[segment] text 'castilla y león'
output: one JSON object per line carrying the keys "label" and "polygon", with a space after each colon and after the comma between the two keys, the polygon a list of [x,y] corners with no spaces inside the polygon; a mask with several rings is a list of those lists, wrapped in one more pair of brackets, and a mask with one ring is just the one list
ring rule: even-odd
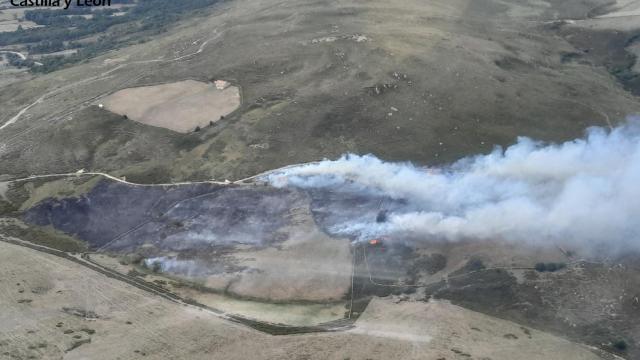
{"label": "text 'castilla y le\u00f3n'", "polygon": [[73,5],[77,7],[86,7],[107,6],[111,6],[111,0],[10,0],[11,5],[18,7],[45,7],[69,9]]}

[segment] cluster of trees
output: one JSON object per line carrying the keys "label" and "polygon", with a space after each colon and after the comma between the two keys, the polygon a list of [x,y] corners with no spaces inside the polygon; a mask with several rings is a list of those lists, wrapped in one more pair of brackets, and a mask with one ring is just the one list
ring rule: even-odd
{"label": "cluster of trees", "polygon": [[[92,17],[107,17],[118,11],[117,9],[107,8],[95,11],[91,11],[90,8],[83,8],[71,7],[67,10],[54,10],[50,9],[32,10],[25,12],[25,19],[34,22],[39,25],[52,26],[75,26],[84,24],[84,23],[91,18],[85,18],[85,15],[92,15]],[[80,9],[80,11],[73,11],[76,9]]]}
{"label": "cluster of trees", "polygon": [[31,71],[35,73],[47,73],[58,69],[62,67],[70,62],[66,57],[62,56],[50,56],[52,57],[47,57],[39,60],[39,65],[31,67]]}
{"label": "cluster of trees", "polygon": [[6,53],[2,54],[7,57],[6,58],[10,65],[19,68],[30,67],[34,66],[34,61],[30,59],[23,59],[19,55],[12,53]]}
{"label": "cluster of trees", "polygon": [[82,38],[94,34],[103,32],[112,26],[132,20],[126,16],[118,17],[111,16],[114,10],[107,10],[93,11],[93,17],[89,19],[81,16],[67,16],[67,10],[31,10],[25,12],[25,18],[34,22],[39,25],[45,25],[41,27],[27,29],[18,28],[16,32],[10,32],[0,33],[0,46],[46,42],[65,42]]}
{"label": "cluster of trees", "polygon": [[30,44],[26,46],[29,53],[32,54],[51,53],[71,49],[77,49],[82,47],[82,44],[75,41],[64,42],[60,40],[53,40],[49,41],[42,41],[38,43],[34,44]]}
{"label": "cluster of trees", "polygon": [[[128,9],[107,8],[93,11],[87,7],[71,7],[67,10],[40,9],[25,11],[25,18],[43,27],[27,29],[20,28],[14,32],[0,33],[0,46],[25,44],[30,53],[49,53],[72,49],[80,49],[75,55],[60,57],[47,57],[40,60],[43,66],[34,66],[33,61],[24,62],[22,66],[30,66],[33,72],[48,72],[56,70],[68,64],[84,60],[121,46],[141,41],[144,37],[166,31],[169,25],[189,12],[210,6],[221,0],[192,0],[186,1],[164,0],[140,0],[135,6]],[[102,33],[96,41],[81,44],[78,40]],[[112,0],[112,4],[133,4],[133,0]],[[127,11],[123,16],[112,16],[117,11]],[[90,18],[82,16],[92,14]]]}

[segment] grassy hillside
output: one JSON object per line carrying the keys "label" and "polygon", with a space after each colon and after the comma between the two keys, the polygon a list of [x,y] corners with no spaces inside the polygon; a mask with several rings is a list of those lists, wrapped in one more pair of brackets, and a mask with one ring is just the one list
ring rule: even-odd
{"label": "grassy hillside", "polygon": [[[552,142],[579,136],[588,125],[609,126],[640,109],[638,98],[625,90],[599,57],[588,57],[582,61],[567,61],[567,54],[583,51],[563,32],[564,24],[552,20],[584,16],[607,2],[594,0],[571,4],[554,0],[546,7],[530,1],[458,0],[452,2],[407,0],[391,3],[375,0],[364,3],[350,0],[309,0],[283,4],[269,0],[255,1],[239,0],[221,4],[207,17],[184,21],[154,40],[114,51],[85,63],[0,90],[0,102],[3,106],[0,122],[6,122],[43,95],[42,101],[29,108],[15,123],[0,130],[0,168],[9,175],[69,171],[85,168],[116,173],[140,181],[154,182],[183,179],[240,178],[283,165],[337,156],[343,152],[374,153],[385,159],[414,161],[423,164],[443,163],[513,142],[521,134]],[[137,124],[94,106],[105,95],[124,88],[189,79],[208,80],[223,78],[241,86],[244,102],[237,113],[192,135],[180,134]],[[581,29],[577,31],[585,36],[596,30]]]}

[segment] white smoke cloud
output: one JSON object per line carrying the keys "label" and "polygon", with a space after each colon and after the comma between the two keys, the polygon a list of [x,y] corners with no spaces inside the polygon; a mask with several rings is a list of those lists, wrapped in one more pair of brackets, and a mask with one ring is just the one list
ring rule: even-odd
{"label": "white smoke cloud", "polygon": [[602,128],[589,128],[584,138],[557,144],[546,144],[527,138],[519,138],[517,143],[505,149],[497,148],[490,154],[469,157],[443,168],[420,168],[408,163],[387,163],[371,155],[346,155],[335,161],[328,160],[286,169],[268,175],[268,180],[275,186],[293,186],[303,188],[343,187],[352,191],[369,192],[395,199],[404,199],[407,203],[406,208],[394,210],[387,223],[344,223],[339,226],[343,232],[370,233],[388,232],[455,241],[465,239],[500,239],[540,243],[607,244],[611,249],[629,248],[640,249],[640,119],[635,119],[610,131]]}
{"label": "white smoke cloud", "polygon": [[195,260],[179,260],[174,257],[167,257],[164,256],[160,257],[149,258],[144,260],[146,266],[152,268],[158,264],[160,271],[164,272],[184,275],[188,277],[194,277],[201,274],[200,265],[199,267]]}

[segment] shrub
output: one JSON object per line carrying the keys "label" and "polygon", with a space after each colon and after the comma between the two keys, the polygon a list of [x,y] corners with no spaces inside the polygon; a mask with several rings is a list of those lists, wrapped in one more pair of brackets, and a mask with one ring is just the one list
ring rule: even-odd
{"label": "shrub", "polygon": [[554,263],[552,262],[548,263],[544,263],[540,262],[535,265],[535,270],[539,272],[553,272],[566,268],[566,264],[564,263]]}
{"label": "shrub", "polygon": [[619,339],[621,340],[614,341],[612,344],[613,347],[617,350],[623,352],[627,350],[628,346],[627,342],[625,340]]}
{"label": "shrub", "polygon": [[465,268],[469,271],[477,271],[485,269],[486,267],[481,259],[475,258],[473,258],[469,260],[465,266]]}
{"label": "shrub", "polygon": [[184,302],[191,305],[200,306],[199,302],[196,300],[190,297],[186,297],[184,300]]}
{"label": "shrub", "polygon": [[148,274],[142,273],[134,269],[132,269],[127,272],[127,276],[134,277],[146,277],[147,275]]}
{"label": "shrub", "polygon": [[535,270],[539,272],[545,272],[546,270],[546,264],[544,263],[537,263],[535,266]]}

